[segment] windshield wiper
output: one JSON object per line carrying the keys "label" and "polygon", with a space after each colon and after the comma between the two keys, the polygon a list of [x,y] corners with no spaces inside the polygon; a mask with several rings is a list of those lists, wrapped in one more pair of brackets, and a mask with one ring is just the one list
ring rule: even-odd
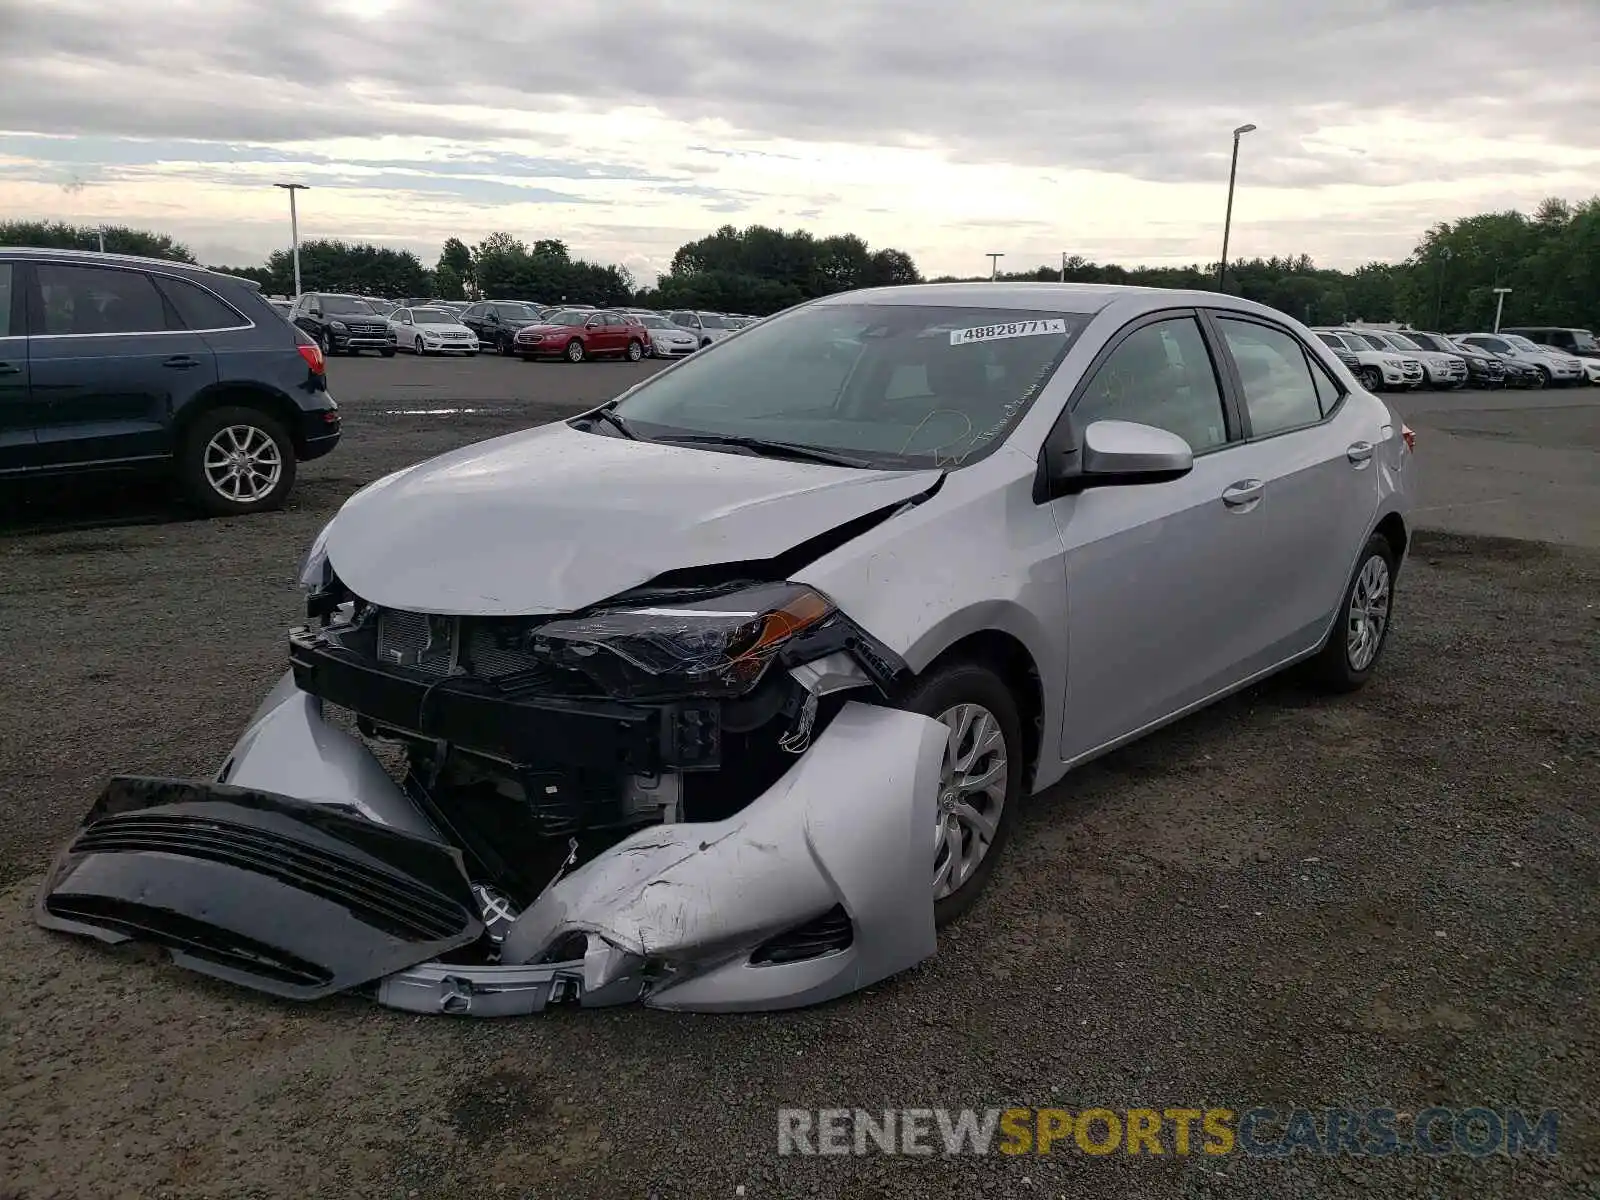
{"label": "windshield wiper", "polygon": [[659,435],[653,439],[664,442],[703,445],[722,445],[747,449],[760,456],[783,458],[856,468],[868,468],[873,464],[862,459],[800,444],[741,435],[683,434],[679,435]]}
{"label": "windshield wiper", "polygon": [[624,419],[613,411],[611,406],[607,405],[587,415],[608,424],[629,440],[640,440],[638,436]]}

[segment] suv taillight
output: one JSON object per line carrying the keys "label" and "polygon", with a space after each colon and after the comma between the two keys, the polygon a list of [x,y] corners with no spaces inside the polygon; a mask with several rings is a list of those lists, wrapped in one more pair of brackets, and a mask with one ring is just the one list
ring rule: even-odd
{"label": "suv taillight", "polygon": [[307,364],[312,373],[319,375],[325,374],[325,359],[321,347],[314,343],[298,343],[297,349],[301,357]]}
{"label": "suv taillight", "polygon": [[1414,452],[1415,442],[1415,432],[1406,424],[1402,422],[1402,437],[1405,443],[1407,450]]}

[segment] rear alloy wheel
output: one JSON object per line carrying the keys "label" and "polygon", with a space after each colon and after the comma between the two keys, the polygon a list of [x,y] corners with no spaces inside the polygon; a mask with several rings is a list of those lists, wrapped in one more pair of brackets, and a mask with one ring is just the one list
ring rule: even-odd
{"label": "rear alloy wheel", "polygon": [[943,722],[950,731],[941,772],[931,864],[936,924],[943,927],[965,913],[986,885],[1009,835],[1012,818],[1020,802],[1025,767],[1022,751],[1021,724],[1015,699],[1000,676],[979,662],[959,662],[935,671],[919,682],[901,706]]}
{"label": "rear alloy wheel", "polygon": [[1382,385],[1382,375],[1380,370],[1376,367],[1368,365],[1360,368],[1358,376],[1363,387],[1370,392],[1376,392],[1380,390]]}
{"label": "rear alloy wheel", "polygon": [[280,507],[294,483],[297,463],[291,438],[275,418],[257,409],[226,406],[201,415],[188,430],[177,462],[180,482],[191,501],[213,515],[237,515]]}
{"label": "rear alloy wheel", "polygon": [[627,348],[626,355],[627,359],[631,362],[639,362],[644,356],[643,348],[640,342],[636,340],[630,340]]}
{"label": "rear alloy wheel", "polygon": [[585,358],[585,349],[582,341],[574,337],[567,345],[565,349],[565,359],[572,363],[582,363]]}
{"label": "rear alloy wheel", "polygon": [[1375,532],[1365,545],[1339,610],[1341,615],[1313,664],[1314,671],[1324,685],[1335,691],[1352,691],[1362,686],[1375,668],[1391,628],[1396,552],[1386,537]]}

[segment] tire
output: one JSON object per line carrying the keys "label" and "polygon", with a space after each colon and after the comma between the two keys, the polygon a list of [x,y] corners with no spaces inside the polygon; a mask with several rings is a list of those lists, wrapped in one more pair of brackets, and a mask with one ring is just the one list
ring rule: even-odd
{"label": "tire", "polygon": [[1542,390],[1551,384],[1551,376],[1549,370],[1543,367],[1536,367],[1536,376],[1530,380],[1528,386],[1537,390]]}
{"label": "tire", "polygon": [[1376,367],[1368,365],[1361,367],[1357,373],[1358,378],[1365,389],[1370,392],[1376,392],[1382,389],[1382,375],[1380,370]]}
{"label": "tire", "polygon": [[[997,819],[988,847],[958,887],[934,901],[936,925],[942,927],[955,921],[969,909],[987,883],[1007,841],[1020,803],[1026,770],[1019,707],[1010,689],[995,671],[978,661],[957,661],[934,669],[917,681],[899,703],[900,708],[938,719],[964,706],[975,705],[989,713],[998,727],[1006,761],[1005,781]],[[950,843],[946,840],[935,846],[934,860],[930,862],[931,885],[937,886],[939,866],[948,859]],[[947,798],[942,785],[940,826],[943,830],[954,816],[943,807]],[[958,842],[970,848],[971,827],[963,827],[957,835]],[[971,737],[978,723],[974,721],[966,736]],[[992,806],[993,797],[983,796]]]}
{"label": "tire", "polygon": [[644,356],[644,352],[642,344],[637,340],[630,340],[626,352],[626,358],[631,362],[639,362]]}
{"label": "tire", "polygon": [[511,339],[503,335],[499,335],[496,341],[496,345],[498,352],[501,356],[512,356],[513,352],[513,348]]}
{"label": "tire", "polygon": [[[1336,692],[1351,692],[1364,685],[1379,661],[1392,625],[1395,571],[1397,558],[1395,550],[1383,535],[1374,533],[1366,543],[1340,603],[1339,614],[1325,644],[1311,663],[1313,676],[1325,689]],[[1357,604],[1358,588],[1367,597],[1372,596],[1374,578],[1382,581],[1381,624],[1375,631],[1367,630],[1377,640],[1371,645],[1364,644],[1361,654],[1357,655],[1351,643],[1356,636],[1352,610]],[[1363,604],[1369,614],[1377,611],[1371,601]]]}
{"label": "tire", "polygon": [[316,334],[316,339],[323,352],[325,358],[331,358],[341,353],[336,349],[330,334],[324,329]]}
{"label": "tire", "polygon": [[564,358],[571,363],[580,363],[584,361],[586,356],[585,347],[580,339],[574,338],[567,343],[564,352]]}
{"label": "tire", "polygon": [[700,349],[704,349],[708,347],[712,344],[712,340],[710,338],[706,338],[700,342]]}
{"label": "tire", "polygon": [[[178,482],[188,500],[212,516],[240,515],[279,508],[294,486],[297,464],[292,440],[277,418],[257,408],[226,406],[200,415],[185,432],[176,461]],[[278,476],[266,489],[241,500],[223,493],[229,477],[214,468],[208,473],[207,464],[239,447],[241,441],[254,450],[258,466],[270,460],[265,444],[270,442],[278,462]],[[213,486],[212,475],[220,477],[223,483]],[[252,482],[261,482],[259,474],[252,477]]]}
{"label": "tire", "polygon": [[385,358],[394,358],[396,354],[396,349],[384,349],[380,351],[381,356]]}
{"label": "tire", "polygon": [[424,347],[424,343],[421,336],[417,335],[414,340],[413,347],[414,353],[420,357],[425,356],[427,352]]}

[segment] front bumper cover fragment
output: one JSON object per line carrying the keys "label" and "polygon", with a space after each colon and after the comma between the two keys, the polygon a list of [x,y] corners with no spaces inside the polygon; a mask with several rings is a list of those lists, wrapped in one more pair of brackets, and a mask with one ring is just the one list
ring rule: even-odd
{"label": "front bumper cover fragment", "polygon": [[[538,1012],[555,1003],[595,1007],[629,1003],[692,1011],[753,1011],[799,1007],[841,996],[909,968],[935,952],[930,851],[946,726],[925,716],[849,701],[776,784],[726,821],[661,825],[641,830],[554,882],[509,928],[496,963],[469,961],[484,930],[461,857],[359,741],[323,719],[320,701],[297,688],[290,673],[271,691],[218,773],[226,784],[115,778],[53,867],[41,894],[36,915],[41,925],[114,942],[137,940],[161,945],[184,967],[276,995],[307,1000],[350,989],[372,992],[383,1005],[414,1012],[499,1016]],[[851,936],[843,947],[796,961],[752,962],[761,944],[839,908],[850,918]]]}

